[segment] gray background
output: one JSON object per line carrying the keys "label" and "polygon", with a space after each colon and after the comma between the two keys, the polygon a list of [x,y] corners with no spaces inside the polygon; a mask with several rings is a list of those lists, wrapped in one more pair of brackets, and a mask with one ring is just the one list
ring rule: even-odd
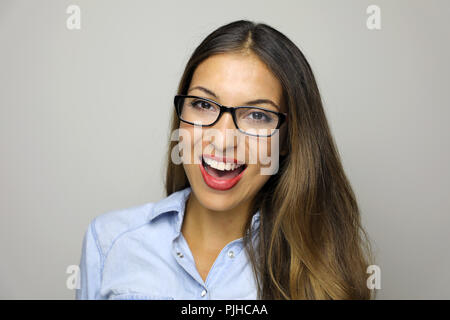
{"label": "gray background", "polygon": [[[10,1],[0,0],[0,141],[1,155],[0,178],[0,299],[73,299],[75,292],[66,288],[66,267],[80,262],[82,238],[89,222],[103,212],[159,200],[163,195],[163,171],[173,97],[182,71],[190,54],[205,36],[221,25],[239,19],[246,19],[269,24],[287,35],[304,53],[315,72],[328,118],[346,170],[359,201],[363,222],[373,241],[382,275],[378,298],[391,299],[450,299],[449,213],[450,203],[449,57],[450,1],[316,1],[80,1]],[[381,30],[371,31],[366,28],[366,7],[375,3],[381,7]],[[81,6],[81,30],[70,31],[66,28],[67,8],[71,3]]]}

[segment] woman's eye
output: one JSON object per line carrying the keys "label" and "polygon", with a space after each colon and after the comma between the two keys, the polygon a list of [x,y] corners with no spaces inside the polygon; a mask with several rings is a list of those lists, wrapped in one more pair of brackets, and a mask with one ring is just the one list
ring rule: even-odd
{"label": "woman's eye", "polygon": [[250,120],[260,121],[264,121],[268,122],[272,120],[270,117],[268,117],[265,113],[261,112],[252,112],[249,114]]}
{"label": "woman's eye", "polygon": [[198,101],[195,101],[191,104],[195,107],[208,110],[208,109],[212,107],[211,106],[208,102],[200,100],[196,100]]}

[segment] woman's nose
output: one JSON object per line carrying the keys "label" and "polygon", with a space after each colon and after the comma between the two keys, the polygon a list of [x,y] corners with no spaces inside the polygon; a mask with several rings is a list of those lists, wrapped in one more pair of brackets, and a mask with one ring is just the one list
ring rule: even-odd
{"label": "woman's nose", "polygon": [[210,131],[209,130],[208,136],[212,134],[214,137],[214,144],[220,149],[235,149],[237,142],[235,138],[237,129],[232,116],[229,112],[224,112],[221,117],[213,126],[209,127]]}
{"label": "woman's nose", "polygon": [[212,126],[212,128],[223,131],[224,134],[227,129],[229,130],[232,130],[237,129],[234,123],[232,115],[228,112],[224,112],[226,113],[223,113],[219,120]]}

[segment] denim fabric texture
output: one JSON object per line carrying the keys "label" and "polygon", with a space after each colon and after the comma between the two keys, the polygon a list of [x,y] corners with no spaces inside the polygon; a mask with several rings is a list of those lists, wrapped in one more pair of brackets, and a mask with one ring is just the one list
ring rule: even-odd
{"label": "denim fabric texture", "polygon": [[[231,241],[223,248],[213,264],[205,281],[201,277],[196,268],[193,256],[181,231],[186,201],[191,191],[190,186],[159,201],[124,209],[107,212],[96,217],[90,222],[83,239],[80,263],[80,288],[76,290],[76,299],[169,300],[174,299],[198,300],[217,299],[257,299],[256,283],[251,265],[243,245],[242,238]],[[256,246],[258,239],[259,211],[252,216],[252,241]]]}

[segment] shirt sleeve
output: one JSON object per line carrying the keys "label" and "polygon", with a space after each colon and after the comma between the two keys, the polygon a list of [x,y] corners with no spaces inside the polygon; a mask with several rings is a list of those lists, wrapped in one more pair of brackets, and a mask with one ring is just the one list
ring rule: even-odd
{"label": "shirt sleeve", "polygon": [[79,287],[76,291],[76,300],[86,300],[103,299],[100,294],[101,277],[102,267],[102,255],[95,228],[95,218],[89,225],[83,239],[81,256],[79,265],[80,269],[80,278]]}

